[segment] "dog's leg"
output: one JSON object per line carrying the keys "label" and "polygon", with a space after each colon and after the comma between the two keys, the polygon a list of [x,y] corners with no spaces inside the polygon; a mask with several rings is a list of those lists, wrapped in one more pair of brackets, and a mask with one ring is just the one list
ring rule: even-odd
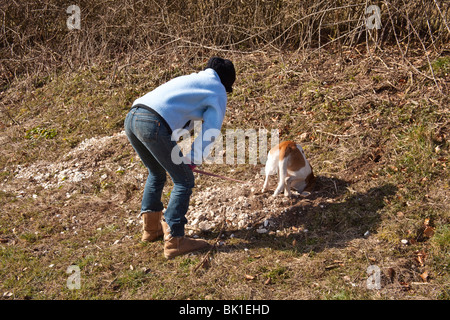
{"label": "dog's leg", "polygon": [[280,178],[280,181],[274,193],[273,192],[273,196],[277,196],[284,188],[285,183],[284,182],[283,180],[282,182]]}
{"label": "dog's leg", "polygon": [[287,161],[288,160],[284,159],[283,160],[279,162],[279,171],[278,169],[279,177],[279,183],[273,195],[276,196],[283,190],[284,190],[286,182],[287,174]]}
{"label": "dog's leg", "polygon": [[292,182],[294,179],[294,177],[292,176],[288,176],[285,181],[284,196],[289,197],[291,196],[291,188]]}
{"label": "dog's leg", "polygon": [[274,162],[273,164],[273,159],[270,158],[270,154],[266,163],[265,170],[265,179],[262,191],[264,193],[266,190],[268,186],[268,183],[269,177],[273,172]]}
{"label": "dog's leg", "polygon": [[298,183],[303,181],[304,183],[304,177],[290,176],[286,179],[286,188],[289,188],[287,194],[285,191],[285,196],[291,196],[291,189],[294,188],[300,193],[302,193],[303,190],[299,190],[297,189],[297,185]]}
{"label": "dog's leg", "polygon": [[263,194],[267,189],[268,185],[269,176],[275,174],[277,170],[278,164],[278,153],[276,154],[272,154],[269,152],[266,162],[265,167],[265,179],[264,184],[262,190]]}
{"label": "dog's leg", "polygon": [[266,174],[264,184],[262,190],[263,193],[266,191],[268,184],[269,175],[267,171]]}

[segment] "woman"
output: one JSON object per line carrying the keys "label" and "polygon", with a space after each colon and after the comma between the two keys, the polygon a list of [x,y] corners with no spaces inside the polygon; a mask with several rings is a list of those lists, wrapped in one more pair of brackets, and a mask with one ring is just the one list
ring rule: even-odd
{"label": "woman", "polygon": [[[178,77],[173,79],[134,101],[133,105],[125,120],[125,131],[130,142],[148,170],[149,174],[145,185],[140,214],[143,218],[143,241],[153,241],[164,234],[164,254],[166,258],[170,258],[207,247],[209,244],[204,240],[185,237],[184,227],[187,222],[185,217],[194,185],[194,177],[192,171],[196,163],[201,163],[203,153],[212,140],[203,140],[203,133],[210,129],[215,129],[220,132],[225,113],[228,93],[232,92],[232,86],[235,80],[235,70],[232,61],[216,57],[209,60],[205,69],[197,73]],[[174,130],[185,128],[196,120],[203,120],[202,135],[194,142],[189,163],[176,164],[171,157],[174,148],[181,155],[178,145],[171,137]],[[166,180],[166,171],[170,176],[174,184],[168,205],[163,215],[163,204],[161,200],[162,193]]]}

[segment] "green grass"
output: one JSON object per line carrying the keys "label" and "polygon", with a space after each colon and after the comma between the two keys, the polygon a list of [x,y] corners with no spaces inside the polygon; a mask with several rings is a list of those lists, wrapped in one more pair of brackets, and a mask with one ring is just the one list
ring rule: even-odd
{"label": "green grass", "polygon": [[443,56],[445,57],[440,57],[433,61],[431,64],[434,71],[435,72],[440,76],[448,75],[448,74],[450,71],[450,57],[448,56]]}

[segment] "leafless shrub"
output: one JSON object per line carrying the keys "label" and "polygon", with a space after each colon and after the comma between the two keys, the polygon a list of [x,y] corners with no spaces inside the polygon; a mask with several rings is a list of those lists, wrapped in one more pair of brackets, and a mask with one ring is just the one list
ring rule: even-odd
{"label": "leafless shrub", "polygon": [[[449,17],[449,3],[441,0],[424,0],[416,1],[396,0],[371,2],[359,0],[307,0],[303,1],[259,0],[248,1],[236,0],[219,1],[215,0],[184,1],[170,0],[123,0],[119,1],[101,0],[81,0],[76,3],[81,9],[81,30],[69,30],[66,25],[68,1],[55,0],[42,1],[27,0],[23,1],[2,1],[0,5],[0,88],[6,88],[11,81],[22,75],[30,76],[65,66],[72,68],[97,61],[116,61],[126,57],[125,63],[137,56],[143,59],[161,49],[185,50],[242,51],[268,51],[318,49],[330,46],[343,46],[352,47],[362,42],[373,43],[380,48],[385,42],[400,46],[406,57],[411,47],[416,46],[426,51],[431,50],[438,51],[450,40]],[[370,3],[380,7],[382,26],[379,30],[367,30],[365,22],[368,15],[365,10]]]}

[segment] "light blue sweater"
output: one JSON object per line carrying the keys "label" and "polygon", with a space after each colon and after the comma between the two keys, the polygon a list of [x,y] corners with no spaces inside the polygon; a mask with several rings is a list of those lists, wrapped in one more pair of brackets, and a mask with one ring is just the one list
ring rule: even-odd
{"label": "light blue sweater", "polygon": [[173,131],[183,128],[190,120],[192,125],[195,120],[203,120],[202,131],[201,136],[197,137],[192,146],[191,153],[191,158],[192,162],[198,163],[207,147],[211,144],[210,140],[204,140],[203,137],[205,132],[210,129],[215,129],[220,132],[226,109],[227,97],[225,88],[221,82],[219,77],[213,69],[208,68],[206,70],[175,78],[158,87],[152,91],[134,101],[133,105],[140,104],[146,105],[154,110],[163,118],[164,118]]}

